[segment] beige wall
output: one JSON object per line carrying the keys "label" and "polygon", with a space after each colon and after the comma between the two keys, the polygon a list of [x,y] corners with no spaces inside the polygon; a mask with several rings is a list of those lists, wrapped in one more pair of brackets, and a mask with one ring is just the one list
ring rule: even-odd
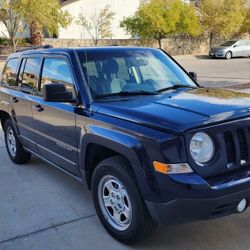
{"label": "beige wall", "polygon": [[81,12],[88,20],[94,13],[98,13],[100,9],[103,9],[106,5],[110,5],[111,9],[115,14],[114,19],[112,22],[112,31],[113,35],[112,38],[129,38],[130,36],[125,33],[123,29],[119,27],[122,19],[129,16],[133,15],[137,9],[139,5],[140,0],[77,0],[62,6],[62,10],[67,11],[71,14],[74,19],[70,25],[66,29],[60,28],[59,31],[59,38],[85,39],[91,38],[87,31],[80,26],[75,23],[75,21],[78,17]]}
{"label": "beige wall", "polygon": [[[208,54],[209,46],[209,38],[183,38],[177,37],[175,38],[170,38],[162,40],[162,48],[164,49],[172,55],[198,54]],[[158,43],[154,40],[127,39],[105,39],[99,41],[99,46],[106,46],[115,44],[123,46],[140,46],[153,47],[158,48]],[[92,40],[88,39],[44,39],[43,44],[50,44],[56,47],[86,47],[94,45]],[[219,43],[219,41],[216,42]]]}
{"label": "beige wall", "polygon": [[[162,40],[162,48],[172,55],[184,55],[193,54],[197,55],[202,54],[208,54],[209,50],[209,37],[188,38],[180,37],[176,36],[178,37],[174,37]],[[99,46],[107,46],[116,44],[122,46],[136,46],[153,47],[158,48],[158,43],[154,40],[127,39],[104,39],[99,41]],[[44,39],[43,43],[52,45],[55,47],[83,47],[94,46],[93,41],[89,39]],[[219,45],[224,39],[214,39],[214,45]],[[250,39],[249,35],[244,37],[244,39]]]}

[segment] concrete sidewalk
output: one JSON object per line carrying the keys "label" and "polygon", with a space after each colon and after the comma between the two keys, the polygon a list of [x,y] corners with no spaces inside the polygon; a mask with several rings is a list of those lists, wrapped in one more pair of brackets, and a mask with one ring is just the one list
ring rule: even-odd
{"label": "concrete sidewalk", "polygon": [[57,250],[94,249],[167,249],[249,249],[250,241],[249,233],[250,231],[250,210],[240,215],[236,215],[212,221],[199,222],[187,225],[169,226],[160,226],[152,237],[144,242],[132,248],[119,243],[107,234],[103,228],[96,215],[93,206],[90,192],[70,177],[58,170],[36,158],[32,158],[30,163],[20,166],[15,165],[10,161],[5,149],[1,129],[0,132],[0,197],[1,201],[0,206],[0,250],[26,250],[33,249],[46,250],[50,249]]}

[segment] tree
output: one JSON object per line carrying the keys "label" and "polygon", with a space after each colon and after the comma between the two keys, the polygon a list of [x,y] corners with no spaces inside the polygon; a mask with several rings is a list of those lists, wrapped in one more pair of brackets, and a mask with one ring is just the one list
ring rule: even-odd
{"label": "tree", "polygon": [[250,33],[250,7],[248,7],[246,11],[246,14],[245,19],[242,25],[241,30],[240,32],[243,33]]}
{"label": "tree", "polygon": [[112,36],[111,25],[111,21],[113,20],[115,13],[110,10],[110,6],[108,5],[102,9],[98,12],[96,12],[91,16],[89,20],[85,17],[83,13],[80,13],[76,23],[86,29],[89,34],[93,40],[95,45],[96,46],[97,46],[100,39],[107,38],[111,38]]}
{"label": "tree", "polygon": [[[10,38],[12,47],[12,51],[15,52],[20,39],[18,37],[17,39],[17,34],[23,32],[26,26],[23,24],[21,15],[17,12],[15,10],[16,6],[16,2],[7,0],[0,0],[0,21],[3,23],[7,30],[9,38]],[[5,34],[4,35],[7,37]]]}
{"label": "tree", "polygon": [[180,0],[145,0],[141,2],[138,10],[134,16],[126,18],[121,22],[121,26],[129,33],[133,36],[138,36],[141,38],[152,39],[150,38],[157,39],[160,49],[162,45],[161,43],[162,39],[172,34],[180,33],[194,35],[198,34],[200,29],[199,25],[199,21],[193,6],[185,4]]}
{"label": "tree", "polygon": [[72,20],[70,14],[61,10],[59,0],[17,0],[18,4],[16,8],[18,12],[28,24],[30,28],[30,32],[31,40],[33,45],[41,45],[42,31],[46,29],[49,34],[53,34],[57,33],[59,26],[64,27],[68,26]]}
{"label": "tree", "polygon": [[210,35],[210,48],[212,45],[213,39],[215,35],[225,38],[228,38],[236,33],[240,30],[245,19],[245,9],[244,5],[245,1],[243,0],[202,0],[201,3],[202,23]]}

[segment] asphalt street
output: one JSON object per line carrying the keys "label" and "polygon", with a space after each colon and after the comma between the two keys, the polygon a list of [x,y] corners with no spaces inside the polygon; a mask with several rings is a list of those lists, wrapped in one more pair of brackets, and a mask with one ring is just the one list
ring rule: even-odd
{"label": "asphalt street", "polygon": [[[107,249],[214,249],[250,249],[250,209],[244,213],[215,220],[205,221],[185,225],[169,226],[160,226],[152,237],[140,244],[130,247],[120,244],[110,236],[103,228],[96,215],[92,204],[91,193],[82,185],[60,171],[34,157],[28,164],[17,166],[11,162],[5,149],[2,130],[0,130],[0,250],[25,250],[34,249],[44,250]],[[250,82],[250,59],[234,59],[230,61],[205,59],[188,56],[186,57],[177,57],[178,61],[190,71],[196,71],[199,76],[199,82],[203,85],[215,86],[245,84]]]}
{"label": "asphalt street", "polygon": [[179,56],[174,58],[188,71],[192,71],[197,72],[198,76],[198,82],[203,86],[211,86],[215,87],[226,86],[232,86],[237,89],[237,85],[249,83],[250,87],[250,58],[234,58],[230,60],[218,59],[213,59],[207,56]]}

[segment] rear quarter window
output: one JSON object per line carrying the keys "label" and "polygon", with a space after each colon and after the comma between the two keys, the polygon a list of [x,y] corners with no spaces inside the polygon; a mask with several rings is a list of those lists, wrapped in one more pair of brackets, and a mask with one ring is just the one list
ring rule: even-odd
{"label": "rear quarter window", "polygon": [[5,86],[16,87],[18,85],[17,80],[17,76],[18,58],[12,58],[14,59],[9,59],[6,64],[3,70],[1,81],[1,84]]}

